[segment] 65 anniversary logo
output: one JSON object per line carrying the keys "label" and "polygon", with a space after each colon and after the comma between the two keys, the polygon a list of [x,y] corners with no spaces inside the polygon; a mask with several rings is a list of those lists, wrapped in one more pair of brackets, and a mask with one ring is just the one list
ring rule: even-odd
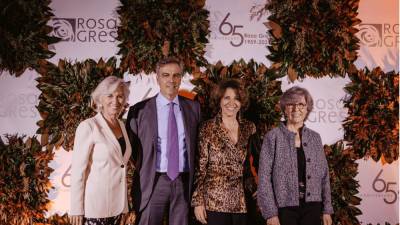
{"label": "65 anniversary logo", "polygon": [[223,19],[219,24],[218,28],[218,32],[224,37],[218,37],[217,35],[216,39],[230,40],[229,41],[229,43],[234,47],[239,47],[245,44],[246,45],[264,45],[268,44],[268,37],[267,33],[244,32],[245,28],[246,28],[244,25],[240,24],[232,24],[230,21],[231,12],[228,12]]}

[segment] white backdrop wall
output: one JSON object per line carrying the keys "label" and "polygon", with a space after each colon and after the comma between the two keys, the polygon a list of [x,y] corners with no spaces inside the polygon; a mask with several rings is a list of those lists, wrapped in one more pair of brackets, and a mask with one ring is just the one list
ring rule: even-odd
{"label": "white backdrop wall", "polygon": [[[67,1],[53,0],[51,7],[54,11],[55,17],[50,23],[55,29],[53,35],[60,37],[64,40],[50,47],[56,54],[50,61],[54,63],[63,58],[74,60],[109,58],[116,55],[118,51],[116,37],[118,19],[116,8],[120,3],[116,0],[105,1],[87,0],[83,1],[75,0]],[[210,11],[211,32],[206,50],[206,57],[211,64],[221,60],[225,65],[242,58],[247,61],[253,59],[268,66],[272,64],[265,57],[268,53],[266,46],[268,42],[267,28],[264,24],[268,16],[255,14],[266,2],[262,0],[245,1],[235,0],[226,1],[208,0],[205,7]],[[356,64],[358,68],[380,66],[384,71],[399,70],[399,2],[395,0],[364,0],[360,1],[359,18],[363,21],[359,26],[360,31],[358,35],[361,41],[361,47]],[[360,182],[359,196],[363,199],[359,207],[364,213],[358,218],[364,224],[370,223],[374,224],[387,222],[394,224],[399,223],[399,181],[398,160],[390,165],[362,159],[359,162],[359,173],[356,179]],[[21,77],[15,78],[4,72],[0,77],[0,134],[13,133],[34,135],[37,128],[36,123],[41,117],[35,107],[38,103],[39,91],[36,87],[35,78],[39,75],[32,71],[26,71]],[[315,79],[309,78],[291,83],[283,77],[282,87],[284,91],[295,84],[307,88],[313,96],[315,103],[314,111],[310,115],[307,125],[321,134],[324,144],[332,144],[343,138],[343,129],[341,124],[347,113],[341,100],[345,97],[344,86],[349,82],[349,78],[329,78]],[[55,188],[50,194],[52,204],[48,214],[69,212],[69,178],[71,153],[59,148],[51,165],[55,170],[51,176]],[[131,105],[145,98],[153,96],[159,91],[154,74],[134,76],[126,74],[124,80],[131,80],[131,92],[128,100]],[[181,88],[189,90],[193,87],[190,83],[190,75],[186,74]]]}

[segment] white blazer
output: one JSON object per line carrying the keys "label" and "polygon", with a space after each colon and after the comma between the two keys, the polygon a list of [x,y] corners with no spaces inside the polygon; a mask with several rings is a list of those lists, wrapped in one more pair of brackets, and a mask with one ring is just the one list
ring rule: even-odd
{"label": "white blazer", "polygon": [[124,155],[122,155],[120,144],[105,120],[99,112],[95,117],[90,118],[80,123],[76,131],[72,158],[71,175],[71,196],[70,215],[83,215],[88,218],[100,218],[111,217],[128,212],[127,185],[127,164],[132,151],[125,127],[122,121],[119,122],[126,144],[126,150]]}

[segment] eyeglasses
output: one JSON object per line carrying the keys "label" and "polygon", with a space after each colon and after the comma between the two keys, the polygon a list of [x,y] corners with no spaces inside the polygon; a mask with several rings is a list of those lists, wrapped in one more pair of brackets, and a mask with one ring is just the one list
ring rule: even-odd
{"label": "eyeglasses", "polygon": [[306,108],[307,104],[303,103],[290,103],[285,106],[288,107],[290,109],[294,109],[295,107],[300,110],[304,110]]}

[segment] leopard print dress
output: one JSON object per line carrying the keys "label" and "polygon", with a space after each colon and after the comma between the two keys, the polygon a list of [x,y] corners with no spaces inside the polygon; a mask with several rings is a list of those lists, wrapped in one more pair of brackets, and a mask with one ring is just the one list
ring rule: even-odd
{"label": "leopard print dress", "polygon": [[239,137],[236,145],[232,142],[226,129],[222,127],[222,119],[220,113],[216,117],[205,122],[202,126],[199,133],[199,151],[194,182],[194,191],[191,204],[194,206],[204,206],[209,211],[231,213],[247,213],[245,197],[244,183],[248,183],[249,178],[253,184],[253,192],[256,189],[255,180],[251,173],[248,147],[248,141],[250,136],[255,133],[256,129],[254,123],[243,119],[239,120]]}

